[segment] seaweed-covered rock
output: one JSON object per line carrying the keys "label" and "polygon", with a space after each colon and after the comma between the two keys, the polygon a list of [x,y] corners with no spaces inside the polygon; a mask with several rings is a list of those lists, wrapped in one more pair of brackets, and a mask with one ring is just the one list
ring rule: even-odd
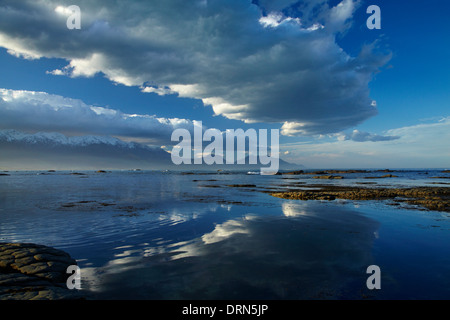
{"label": "seaweed-covered rock", "polygon": [[69,256],[66,252],[46,246],[28,243],[0,243],[0,300],[49,300],[72,299],[79,299],[83,296],[76,290],[68,290],[66,282],[70,274],[65,273],[70,265],[76,265],[76,261]]}
{"label": "seaweed-covered rock", "polygon": [[271,193],[271,195],[280,198],[296,200],[332,200],[336,199],[361,200],[392,200],[396,202],[402,201],[407,203],[431,210],[450,212],[450,188],[440,187],[426,187],[404,188],[365,188],[349,186],[332,186],[324,185],[320,186],[314,185],[316,187],[320,187],[315,190],[299,191],[288,191]]}

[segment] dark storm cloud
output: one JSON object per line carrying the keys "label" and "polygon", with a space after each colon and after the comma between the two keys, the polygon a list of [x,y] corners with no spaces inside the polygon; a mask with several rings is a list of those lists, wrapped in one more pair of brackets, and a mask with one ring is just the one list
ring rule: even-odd
{"label": "dark storm cloud", "polygon": [[338,132],[356,125],[375,115],[377,111],[370,100],[368,85],[374,75],[390,56],[375,54],[374,46],[366,46],[357,57],[350,57],[335,41],[336,35],[348,27],[357,5],[357,1],[345,0],[333,7],[325,1],[296,2],[296,11],[303,14],[299,17],[281,13],[281,8],[294,5],[292,1],[261,1],[259,6],[249,1],[214,0],[210,1],[183,1],[179,0],[161,1],[77,1],[82,13],[82,30],[67,30],[66,20],[70,13],[64,10],[74,1],[29,1],[3,1],[0,7],[0,44],[16,56],[28,58],[50,57],[65,58],[69,64],[61,70],[48,70],[56,75],[83,76],[89,77],[101,72],[112,81],[126,85],[141,87],[143,91],[200,99],[218,115],[247,122],[267,122],[283,124],[282,133],[288,135],[306,135]]}

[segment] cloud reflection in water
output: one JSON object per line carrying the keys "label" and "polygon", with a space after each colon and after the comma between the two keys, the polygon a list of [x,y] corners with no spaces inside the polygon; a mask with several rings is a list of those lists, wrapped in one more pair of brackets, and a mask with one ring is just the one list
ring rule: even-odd
{"label": "cloud reflection in water", "polygon": [[100,271],[98,298],[143,299],[288,299],[345,298],[354,297],[364,289],[366,277],[365,270],[372,262],[372,246],[378,223],[356,212],[344,208],[311,206],[307,203],[286,202],[282,207],[284,216],[266,216],[251,214],[216,224],[213,230],[189,241],[162,245],[158,248],[148,247],[144,249],[145,255],[125,260],[119,272],[114,272],[118,262],[109,265]]}

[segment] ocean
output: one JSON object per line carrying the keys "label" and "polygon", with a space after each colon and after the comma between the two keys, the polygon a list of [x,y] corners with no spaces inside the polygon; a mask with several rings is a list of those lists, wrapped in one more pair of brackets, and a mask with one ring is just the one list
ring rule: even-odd
{"label": "ocean", "polygon": [[[66,251],[76,260],[81,271],[81,291],[90,299],[209,299],[270,299],[274,300],[311,299],[450,299],[450,212],[424,210],[406,204],[394,205],[387,200],[289,200],[273,197],[269,193],[291,190],[309,190],[325,184],[372,187],[450,186],[450,174],[434,169],[393,170],[394,178],[370,179],[386,174],[376,171],[338,174],[344,179],[314,179],[314,174],[262,176],[254,172],[176,172],[129,170],[119,171],[24,171],[4,172],[0,179],[0,242],[30,242],[49,246]],[[367,267],[377,265],[381,272],[381,289],[369,289]]]}

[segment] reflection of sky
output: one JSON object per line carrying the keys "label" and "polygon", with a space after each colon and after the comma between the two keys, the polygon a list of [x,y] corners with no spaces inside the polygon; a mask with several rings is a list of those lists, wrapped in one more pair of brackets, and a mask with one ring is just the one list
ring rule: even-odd
{"label": "reflection of sky", "polygon": [[[295,218],[304,214],[307,209],[301,205],[297,214],[294,205],[288,207],[290,217],[245,215],[216,224],[213,230],[191,240],[142,248],[144,256],[127,257],[128,253],[133,254],[133,249],[125,248],[114,258],[120,260],[111,263],[101,269],[99,297],[108,297],[124,294],[114,291],[116,287],[126,291],[134,298],[230,298],[246,298],[248,294],[272,298],[306,298],[330,291],[335,296],[343,293],[338,291],[354,284],[346,280],[358,278],[362,267],[370,265],[371,259],[371,250],[377,223],[354,212],[343,210],[317,210],[307,220]],[[150,288],[159,288],[157,292],[149,292]],[[169,289],[162,289],[162,281]],[[115,272],[119,267],[120,273]]]}
{"label": "reflection of sky", "polygon": [[[449,248],[448,219],[445,214],[400,210],[371,202],[335,201],[299,201],[278,199],[265,194],[240,188],[205,188],[191,180],[210,179],[204,176],[137,174],[120,173],[107,175],[90,174],[83,178],[63,174],[43,175],[14,173],[0,188],[0,235],[3,241],[21,241],[41,243],[65,250],[76,258],[82,270],[82,286],[91,290],[99,297],[170,298],[293,298],[312,297],[327,293],[349,297],[354,287],[365,283],[365,268],[374,261],[382,267],[385,289],[390,278],[392,287],[402,279],[396,290],[408,287],[410,280],[401,270],[414,270],[423,275],[422,288],[401,291],[409,297],[410,292],[423,293],[450,274]],[[270,186],[270,182],[279,183],[279,177],[215,175],[213,184],[252,183]],[[384,289],[380,294],[397,297],[394,293]],[[62,204],[84,202],[66,209]],[[433,290],[438,298],[444,296],[437,290]],[[113,204],[109,206],[99,206],[99,202]]]}
{"label": "reflection of sky", "polygon": [[306,209],[307,205],[305,203],[299,202],[286,202],[282,203],[282,208],[283,214],[287,217],[307,216],[308,214],[307,210]]}
{"label": "reflection of sky", "polygon": [[204,244],[210,244],[215,243],[226,240],[228,238],[238,234],[249,234],[249,230],[246,228],[245,224],[246,220],[241,219],[239,220],[230,220],[225,222],[221,224],[216,225],[215,229],[211,232],[202,236],[202,241],[203,239]]}

